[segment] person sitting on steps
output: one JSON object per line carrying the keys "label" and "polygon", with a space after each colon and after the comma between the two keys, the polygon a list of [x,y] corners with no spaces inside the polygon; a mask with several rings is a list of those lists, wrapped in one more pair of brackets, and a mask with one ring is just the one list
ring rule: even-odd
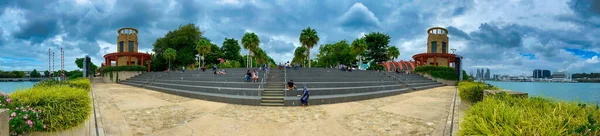
{"label": "person sitting on steps", "polygon": [[204,73],[206,69],[206,68],[205,64],[204,67],[203,65],[201,69]]}
{"label": "person sitting on steps", "polygon": [[258,78],[258,74],[256,70],[255,69],[252,73],[252,82],[257,82],[259,77]]}
{"label": "person sitting on steps", "polygon": [[247,70],[247,72],[245,76],[245,81],[248,82],[249,82],[252,76],[252,72],[251,74],[250,70]]}
{"label": "person sitting on steps", "polygon": [[293,80],[290,80],[287,84],[286,88],[288,89],[286,90],[295,90],[296,88],[295,84],[294,84]]}

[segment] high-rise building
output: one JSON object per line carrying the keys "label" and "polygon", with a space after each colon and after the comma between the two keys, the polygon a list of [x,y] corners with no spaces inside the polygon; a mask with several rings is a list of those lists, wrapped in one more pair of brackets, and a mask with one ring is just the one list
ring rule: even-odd
{"label": "high-rise building", "polygon": [[550,70],[542,70],[542,77],[540,78],[544,78],[548,79],[552,78]]}
{"label": "high-rise building", "polygon": [[487,68],[486,71],[485,78],[487,79],[491,79],[491,74],[489,68]]}
{"label": "high-rise building", "polygon": [[535,69],[534,71],[533,69],[533,78],[541,78],[541,71],[543,71],[539,69]]}

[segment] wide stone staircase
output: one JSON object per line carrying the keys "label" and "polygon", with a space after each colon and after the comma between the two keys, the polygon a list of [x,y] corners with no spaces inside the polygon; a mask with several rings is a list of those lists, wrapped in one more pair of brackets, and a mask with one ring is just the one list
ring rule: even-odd
{"label": "wide stone staircase", "polygon": [[270,71],[268,76],[266,85],[262,93],[261,101],[261,105],[268,106],[283,106],[284,104],[284,96],[285,92],[284,91],[285,87],[284,80],[285,73],[281,70],[277,69],[273,69],[275,70]]}
{"label": "wide stone staircase", "polygon": [[435,81],[420,75],[416,74],[401,74],[390,72],[383,72],[381,73],[396,80],[406,85],[414,90],[426,89],[431,88],[437,87],[444,86],[444,84]]}
{"label": "wide stone staircase", "polygon": [[[172,94],[174,94],[194,98],[213,101],[249,105],[260,105],[260,98],[259,96],[263,89],[261,88],[264,84],[260,82],[257,83],[245,82],[244,77],[248,69],[244,68],[237,68],[233,69],[225,69],[228,74],[222,75],[214,74],[212,70],[208,70],[204,72],[200,70],[190,70],[183,72],[172,72],[168,73],[162,72],[151,72],[145,73],[121,82],[123,84],[131,85]],[[264,77],[263,71],[259,71],[259,79]]]}
{"label": "wide stone staircase", "polygon": [[[298,95],[302,95],[302,88],[307,87],[310,91],[309,103],[312,105],[317,104],[324,104],[355,101],[376,98],[399,94],[424,89],[442,86],[444,85],[419,75],[413,74],[397,74],[389,72],[363,71],[359,71],[345,72],[338,69],[322,68],[302,68],[298,70],[288,69],[284,70],[272,69],[266,75],[263,70],[259,72],[261,82],[257,83],[252,83],[244,82],[244,78],[247,68],[236,68],[234,69],[226,69],[227,75],[216,75],[210,70],[203,72],[199,70],[194,70],[182,72],[173,72],[169,73],[161,72],[150,72],[139,75],[120,83],[177,95],[206,100],[228,103],[248,105],[283,106],[299,105],[300,103]],[[290,80],[294,80],[298,90],[285,90],[285,83]]]}

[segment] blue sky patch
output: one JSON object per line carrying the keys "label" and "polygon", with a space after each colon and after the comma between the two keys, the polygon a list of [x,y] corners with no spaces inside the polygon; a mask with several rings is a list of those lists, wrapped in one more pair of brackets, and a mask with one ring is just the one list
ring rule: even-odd
{"label": "blue sky patch", "polygon": [[535,59],[535,55],[530,53],[518,53],[524,58],[528,58],[530,60],[534,60]]}
{"label": "blue sky patch", "polygon": [[583,58],[587,59],[591,58],[595,56],[600,56],[600,54],[590,51],[582,50],[583,49],[570,48],[566,48],[565,50],[573,53],[577,56],[579,56]]}

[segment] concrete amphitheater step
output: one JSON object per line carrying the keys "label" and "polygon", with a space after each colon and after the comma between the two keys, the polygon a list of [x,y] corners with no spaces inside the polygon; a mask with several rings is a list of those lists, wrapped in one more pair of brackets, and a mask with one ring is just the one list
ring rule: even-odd
{"label": "concrete amphitheater step", "polygon": [[264,106],[284,106],[284,103],[262,103],[261,101],[261,105]]}

